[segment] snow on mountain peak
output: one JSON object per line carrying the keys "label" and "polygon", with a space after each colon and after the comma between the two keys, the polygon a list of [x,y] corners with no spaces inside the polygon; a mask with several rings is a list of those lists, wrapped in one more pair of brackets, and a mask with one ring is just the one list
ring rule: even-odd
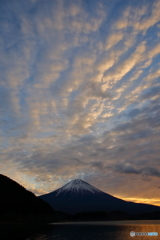
{"label": "snow on mountain peak", "polygon": [[59,194],[59,193],[71,191],[72,192],[82,192],[83,194],[83,191],[89,191],[93,193],[100,192],[101,192],[100,190],[96,188],[84,181],[80,179],[74,179],[76,180],[71,180],[70,182],[66,184],[62,187],[59,190],[58,188],[57,195]]}

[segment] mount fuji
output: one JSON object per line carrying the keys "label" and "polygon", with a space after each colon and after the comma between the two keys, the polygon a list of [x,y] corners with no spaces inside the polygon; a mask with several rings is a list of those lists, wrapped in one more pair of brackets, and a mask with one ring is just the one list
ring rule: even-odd
{"label": "mount fuji", "polygon": [[131,214],[147,213],[156,211],[160,211],[160,207],[152,205],[128,202],[112,196],[98,189],[86,182],[80,179],[75,179],[66,184],[62,187],[50,193],[40,196],[39,197],[43,200],[50,204],[50,205],[54,210],[63,212],[65,213],[74,214],[82,212],[92,212],[101,211],[105,212],[116,211],[122,211]]}

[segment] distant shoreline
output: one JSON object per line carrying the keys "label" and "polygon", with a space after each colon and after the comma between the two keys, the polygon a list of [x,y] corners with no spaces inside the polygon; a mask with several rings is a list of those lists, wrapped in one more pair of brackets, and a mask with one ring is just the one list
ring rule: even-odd
{"label": "distant shoreline", "polygon": [[123,225],[121,224],[126,225],[130,224],[129,225],[133,224],[133,225],[138,223],[139,224],[144,224],[153,225],[153,223],[158,225],[160,225],[160,220],[121,220],[117,221],[111,220],[113,221],[88,221],[82,222],[84,221],[74,222],[61,222],[53,223],[49,223],[49,225],[72,225],[70,224],[76,225],[80,224],[81,225],[85,224],[88,225]]}

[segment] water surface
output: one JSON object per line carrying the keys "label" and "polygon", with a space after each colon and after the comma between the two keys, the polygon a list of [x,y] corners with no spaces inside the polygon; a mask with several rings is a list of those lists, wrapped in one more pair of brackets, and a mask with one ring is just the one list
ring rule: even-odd
{"label": "water surface", "polygon": [[[139,220],[135,221],[117,221],[95,222],[78,222],[70,223],[72,222],[66,223],[53,223],[46,225],[10,225],[6,225],[0,226],[0,239],[7,240],[67,240],[122,240],[135,239],[139,240],[160,239],[160,220],[146,220],[142,221]],[[131,231],[138,232],[158,232],[159,236],[139,236],[131,237],[130,234]]]}

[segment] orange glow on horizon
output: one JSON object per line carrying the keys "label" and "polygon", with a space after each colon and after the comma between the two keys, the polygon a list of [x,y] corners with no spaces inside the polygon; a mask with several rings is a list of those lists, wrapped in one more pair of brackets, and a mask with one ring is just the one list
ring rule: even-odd
{"label": "orange glow on horizon", "polygon": [[156,199],[152,198],[154,199],[148,198],[127,198],[119,196],[114,196],[116,197],[129,202],[140,203],[153,205],[160,206],[160,199]]}

